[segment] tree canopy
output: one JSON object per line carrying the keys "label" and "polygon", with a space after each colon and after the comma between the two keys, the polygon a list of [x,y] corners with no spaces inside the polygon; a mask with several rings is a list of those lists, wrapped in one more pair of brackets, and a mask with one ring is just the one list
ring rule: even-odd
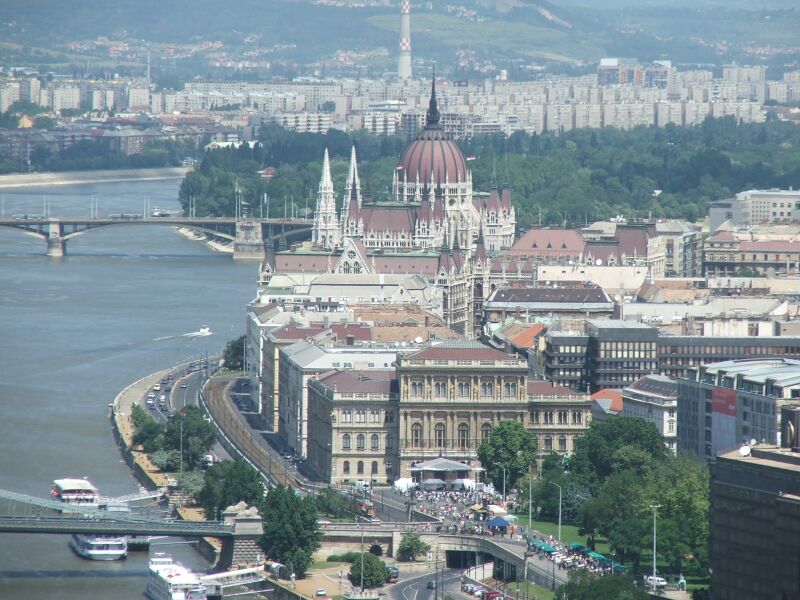
{"label": "tree canopy", "polygon": [[[371,589],[383,585],[387,580],[389,576],[389,572],[387,567],[379,557],[371,553],[363,553],[363,587]],[[347,577],[354,586],[361,586],[362,555],[359,555],[357,559],[353,561]]]}
{"label": "tree canopy", "polygon": [[584,569],[577,569],[569,572],[568,582],[557,589],[554,597],[558,600],[596,600],[601,598],[605,600],[647,600],[650,596],[644,589],[635,587],[632,577],[619,575],[602,577],[594,574]]}
{"label": "tree canopy", "polygon": [[613,473],[629,470],[633,470],[642,475],[658,462],[667,458],[667,450],[663,438],[654,425],[640,418],[630,417],[617,417],[603,421],[592,421],[586,432],[576,440],[574,453],[569,462],[570,468],[582,482],[594,490],[600,485]]}
{"label": "tree canopy", "polygon": [[244,334],[238,338],[229,341],[226,345],[223,352],[223,359],[226,368],[230,370],[242,370],[244,366],[244,346],[246,342],[246,336]]}
{"label": "tree canopy", "polygon": [[536,459],[537,443],[536,438],[518,421],[502,421],[492,432],[488,439],[483,441],[478,448],[477,452],[478,458],[486,472],[488,478],[498,490],[503,490],[503,469],[499,464],[505,468],[505,489],[510,490],[523,475],[527,474]]}
{"label": "tree canopy", "polygon": [[415,561],[416,557],[427,552],[431,547],[421,539],[420,535],[416,532],[408,532],[403,534],[398,549],[398,555],[401,560],[408,560]]}
{"label": "tree canopy", "polygon": [[278,485],[269,489],[262,505],[262,514],[264,521],[264,534],[259,543],[267,557],[278,561],[285,565],[299,577],[303,577],[311,564],[313,553],[320,548],[322,536],[318,521],[318,513],[312,496],[301,497],[290,486]]}
{"label": "tree canopy", "polygon": [[171,416],[168,422],[165,437],[165,443],[167,448],[183,451],[183,468],[191,469],[200,465],[203,457],[212,447],[216,440],[215,432],[211,424],[204,419],[201,409],[196,406],[187,406],[178,413]]}
{"label": "tree canopy", "polygon": [[208,519],[219,519],[226,508],[244,500],[248,505],[257,506],[261,503],[263,496],[263,486],[258,472],[242,461],[234,461],[226,460],[211,466],[205,472],[202,488],[197,495],[197,501],[203,508]]}
{"label": "tree canopy", "polygon": [[[546,225],[579,224],[620,214],[630,217],[666,217],[696,220],[706,215],[709,203],[748,188],[790,187],[800,177],[800,130],[792,124],[769,119],[766,123],[740,124],[731,118],[709,119],[694,127],[578,129],[560,134],[531,135],[520,131],[509,136],[479,136],[458,142],[464,154],[477,156],[470,164],[475,191],[489,191],[494,173],[509,182],[520,228]],[[267,125],[259,131],[260,146],[207,151],[199,168],[186,175],[179,195],[186,211],[191,196],[199,216],[234,215],[236,186],[252,214],[299,215],[313,211],[323,151],[327,147],[331,156],[334,184],[342,191],[352,143],[356,145],[363,186],[375,200],[388,200],[393,168],[407,142],[397,136],[375,136],[361,131],[350,134],[332,130],[325,134],[298,133]],[[259,177],[257,171],[269,165],[277,170],[270,180]]]}

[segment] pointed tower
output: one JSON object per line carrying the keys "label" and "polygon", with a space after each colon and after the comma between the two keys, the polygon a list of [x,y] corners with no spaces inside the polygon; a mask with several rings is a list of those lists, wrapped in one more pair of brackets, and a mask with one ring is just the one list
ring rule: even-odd
{"label": "pointed tower", "polygon": [[344,237],[358,237],[363,236],[363,224],[361,223],[360,212],[362,201],[361,186],[358,172],[356,151],[353,145],[351,152],[350,164],[345,189],[345,194],[342,205],[342,214],[341,223]]}
{"label": "pointed tower", "polygon": [[321,179],[319,185],[312,237],[312,243],[331,250],[340,245],[341,239],[336,209],[335,194],[330,169],[330,164],[328,152],[326,147],[324,154]]}

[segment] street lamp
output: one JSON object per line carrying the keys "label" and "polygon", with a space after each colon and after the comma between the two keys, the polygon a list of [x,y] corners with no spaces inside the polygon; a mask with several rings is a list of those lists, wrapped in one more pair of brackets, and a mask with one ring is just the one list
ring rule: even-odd
{"label": "street lamp", "polygon": [[657,513],[657,509],[660,508],[660,505],[650,505],[650,507],[653,511],[653,553],[652,576],[651,587],[652,585],[652,592],[655,593],[656,591],[656,567],[657,545],[657,528],[656,523]]}
{"label": "street lamp", "polygon": [[558,487],[559,491],[559,500],[558,523],[558,540],[561,541],[561,535],[562,513],[562,487],[554,482],[549,482],[554,486]]}
{"label": "street lamp", "polygon": [[506,502],[506,468],[503,464],[499,463],[495,463],[495,466],[497,466],[501,468],[503,472],[503,504],[505,508]]}

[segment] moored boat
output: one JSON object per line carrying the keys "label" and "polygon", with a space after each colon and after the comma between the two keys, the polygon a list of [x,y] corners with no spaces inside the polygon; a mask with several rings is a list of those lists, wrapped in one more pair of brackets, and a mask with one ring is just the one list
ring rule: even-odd
{"label": "moored boat", "polygon": [[70,543],[70,547],[80,556],[91,560],[106,561],[121,559],[127,557],[127,539],[123,536],[87,535],[74,534]]}
{"label": "moored boat", "polygon": [[207,588],[198,576],[173,559],[169,554],[157,553],[151,557],[149,565],[149,574],[145,594],[152,600],[207,600]]}

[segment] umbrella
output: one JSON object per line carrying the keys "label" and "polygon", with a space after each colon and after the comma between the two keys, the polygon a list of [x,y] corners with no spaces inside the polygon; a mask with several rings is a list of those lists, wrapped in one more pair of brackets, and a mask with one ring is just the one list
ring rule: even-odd
{"label": "umbrella", "polygon": [[602,560],[607,560],[605,556],[596,552],[589,552],[588,555],[589,557],[599,561]]}
{"label": "umbrella", "polygon": [[494,517],[487,522],[487,526],[491,527],[504,528],[508,528],[508,522],[501,517]]}
{"label": "umbrella", "polygon": [[585,546],[577,542],[574,542],[570,544],[570,548],[577,551],[582,552],[586,551],[587,549]]}
{"label": "umbrella", "polygon": [[506,514],[507,512],[504,508],[500,507],[501,506],[491,504],[487,507],[489,511],[495,514]]}
{"label": "umbrella", "polygon": [[470,509],[474,512],[478,512],[485,511],[483,505],[479,504],[475,504],[470,507]]}

